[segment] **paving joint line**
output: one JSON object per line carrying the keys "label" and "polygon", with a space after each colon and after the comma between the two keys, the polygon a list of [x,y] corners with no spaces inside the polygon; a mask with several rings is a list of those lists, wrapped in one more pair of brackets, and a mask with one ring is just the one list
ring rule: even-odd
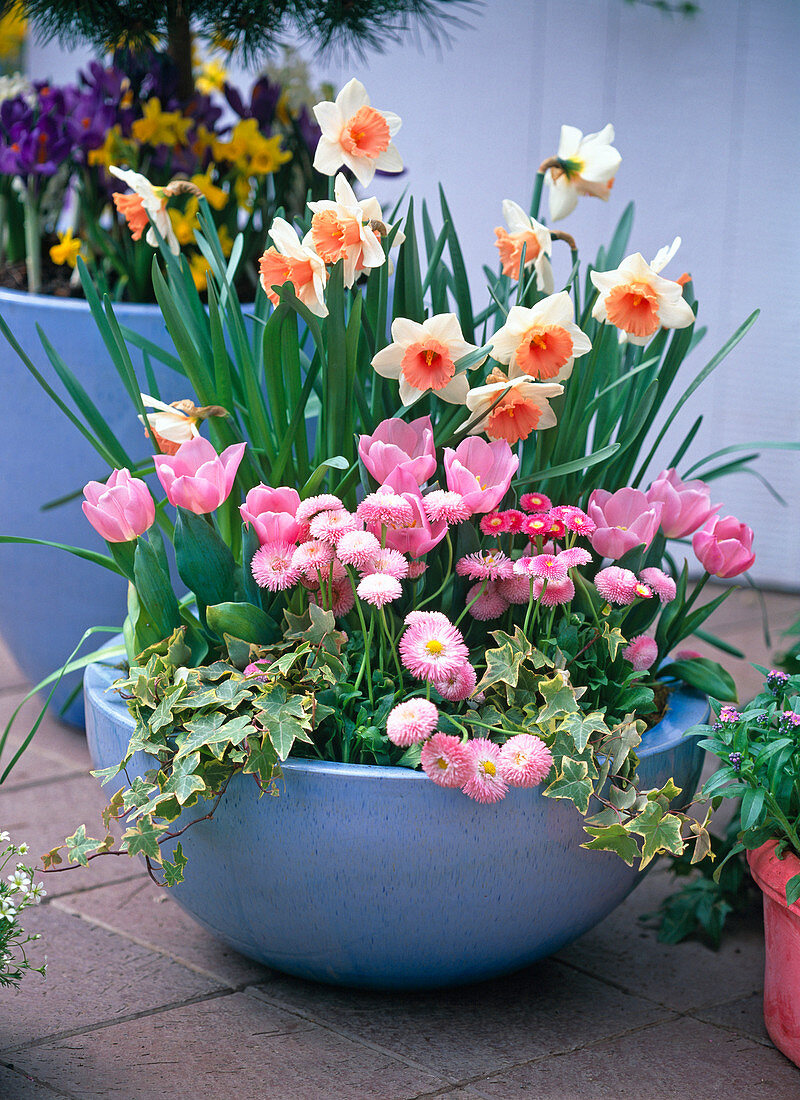
{"label": "paving joint line", "polygon": [[54,776],[24,781],[15,785],[5,787],[3,792],[12,795],[16,792],[26,791],[34,787],[63,782],[84,776],[88,774],[85,770],[79,770]]}
{"label": "paving joint line", "polygon": [[192,997],[117,1017],[101,1020],[86,1026],[52,1034],[12,1045],[0,1050],[0,1064],[7,1055],[32,1049],[78,1036],[90,1034],[121,1024],[129,1023],[152,1016],[157,1016],[178,1009],[233,995],[244,991],[246,984],[238,988],[230,988],[215,990],[205,994],[197,994]]}
{"label": "paving joint line", "polygon": [[75,1094],[66,1092],[45,1080],[32,1075],[11,1063],[0,1060],[0,1067],[8,1070],[16,1076],[27,1082],[32,1082],[37,1086],[45,1088],[55,1096],[63,1098],[66,1100],[83,1100]]}
{"label": "paving joint line", "polygon": [[[64,899],[72,895],[64,895],[53,898],[51,904],[57,909],[81,920],[93,927],[98,927],[110,933],[121,937],[151,952],[168,959],[198,975],[213,980],[238,992],[243,988],[242,983],[232,983],[215,973],[187,960],[165,948],[161,947],[101,920],[83,913],[64,904]],[[149,884],[149,880],[144,879],[141,884],[142,889]],[[244,987],[254,983],[252,979]],[[127,881],[136,881],[138,877]],[[259,981],[266,980],[259,977]]]}
{"label": "paving joint line", "polygon": [[[98,882],[79,887],[61,894],[55,894],[48,897],[42,904],[51,905],[59,899],[83,894],[106,887],[119,885],[136,880],[141,877],[141,872],[135,872],[124,877],[108,881]],[[46,876],[47,872],[39,869],[36,873]],[[49,880],[45,877],[43,881],[46,887]]]}

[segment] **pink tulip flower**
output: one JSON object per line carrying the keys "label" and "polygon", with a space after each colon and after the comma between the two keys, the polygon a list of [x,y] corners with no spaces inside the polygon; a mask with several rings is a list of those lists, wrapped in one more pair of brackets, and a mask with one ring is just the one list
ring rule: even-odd
{"label": "pink tulip flower", "polygon": [[274,488],[261,484],[250,490],[239,510],[244,523],[253,526],[261,545],[272,543],[295,543],[306,525],[297,521],[296,514],[300,505],[299,495],[296,490],[285,486]]}
{"label": "pink tulip flower", "polygon": [[[446,520],[441,518],[434,522],[428,520],[419,486],[408,468],[397,467],[384,482],[384,486],[396,493],[410,504],[413,514],[413,525],[395,528],[386,527],[385,543],[387,547],[408,555],[415,559],[425,554],[439,543],[446,535],[448,528]],[[381,524],[374,524],[370,528],[377,538],[381,537]]]}
{"label": "pink tulip flower", "polygon": [[397,418],[382,421],[371,436],[363,435],[359,437],[358,452],[365,467],[378,483],[384,483],[393,470],[401,466],[409,470],[419,486],[425,483],[435,471],[436,465],[432,424],[428,415],[407,423]]}
{"label": "pink tulip flower", "polygon": [[588,515],[596,525],[596,529],[590,537],[591,544],[597,552],[607,558],[616,559],[632,548],[641,545],[649,546],[659,527],[663,506],[660,501],[650,502],[644,492],[627,487],[612,493],[601,489],[592,491],[587,508]]}
{"label": "pink tulip flower", "polygon": [[658,475],[647,492],[647,500],[651,503],[660,501],[663,505],[661,520],[661,529],[667,538],[682,538],[698,530],[721,506],[711,504],[709,487],[701,480],[681,481],[674,468],[669,468]]}
{"label": "pink tulip flower", "polygon": [[158,455],[154,456],[156,471],[169,501],[173,506],[183,508],[196,514],[205,514],[214,510],[230,496],[235,477],[245,449],[245,442],[227,447],[220,456],[209,441],[202,437],[196,437],[181,445],[174,456]]}
{"label": "pink tulip flower", "polygon": [[446,447],[444,454],[444,463],[448,490],[461,493],[466,505],[474,515],[487,513],[497,508],[508,490],[513,476],[520,463],[506,440],[500,439],[489,442],[476,436],[464,439],[455,450]]}
{"label": "pink tulip flower", "polygon": [[731,516],[722,517],[712,516],[701,530],[694,535],[692,542],[694,551],[698,559],[708,573],[721,578],[732,578],[744,572],[751,567],[755,560],[755,555],[751,550],[754,534],[751,528]]}
{"label": "pink tulip flower", "polygon": [[118,543],[130,541],[141,535],[155,522],[155,505],[149,489],[143,480],[132,477],[128,468],[113,471],[106,483],[91,481],[84,488],[83,492],[86,499],[82,505],[84,513],[93,527],[107,542]]}

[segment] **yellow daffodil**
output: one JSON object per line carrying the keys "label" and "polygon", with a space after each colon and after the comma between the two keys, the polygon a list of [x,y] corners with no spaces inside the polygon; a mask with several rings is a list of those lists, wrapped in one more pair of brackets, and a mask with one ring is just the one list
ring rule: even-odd
{"label": "yellow daffodil", "polygon": [[255,149],[251,153],[250,172],[255,175],[266,175],[274,173],[281,165],[292,159],[292,154],[281,148],[281,137],[277,135],[268,139],[262,138]]}
{"label": "yellow daffodil", "polygon": [[218,144],[216,137],[205,125],[201,124],[196,127],[194,139],[191,146],[192,151],[198,160],[202,160],[205,153],[208,149],[214,149],[215,145]]}
{"label": "yellow daffodil", "polygon": [[202,291],[206,289],[207,283],[207,275],[210,269],[210,265],[207,259],[197,252],[189,257],[189,264],[193,281],[197,290]]}
{"label": "yellow daffodil", "polygon": [[211,179],[211,168],[209,167],[205,174],[196,174],[191,177],[191,182],[196,185],[205,197],[213,209],[220,211],[224,208],[228,201],[229,195],[225,190],[215,185]]}
{"label": "yellow daffodil", "polygon": [[125,144],[119,124],[115,124],[107,132],[103,143],[100,147],[88,151],[87,157],[89,166],[103,166],[107,171],[111,164],[116,164],[119,160],[131,159],[125,155]]}
{"label": "yellow daffodil", "polygon": [[193,242],[195,231],[199,225],[197,214],[199,206],[197,198],[190,198],[183,212],[173,208],[168,210],[173,229],[179,244],[183,246]]}
{"label": "yellow daffodil", "polygon": [[178,112],[162,112],[159,97],[152,97],[143,104],[143,117],[132,124],[132,135],[142,143],[153,145],[186,145],[186,136],[193,123],[192,119],[185,117]]}
{"label": "yellow daffodil", "polygon": [[205,95],[209,95],[216,90],[222,90],[227,77],[227,69],[218,61],[209,59],[201,66],[200,71],[195,83],[198,90]]}
{"label": "yellow daffodil", "polygon": [[22,3],[14,5],[0,21],[0,59],[7,60],[16,57],[22,49],[25,39],[27,26]]}
{"label": "yellow daffodil", "polygon": [[247,175],[241,175],[234,181],[234,193],[236,197],[238,205],[243,209],[248,211],[252,209],[252,187],[250,179]]}
{"label": "yellow daffodil", "polygon": [[58,232],[59,243],[51,247],[49,251],[51,260],[57,265],[68,264],[70,268],[75,268],[78,256],[82,247],[81,239],[73,236],[72,229],[68,228],[64,233]]}
{"label": "yellow daffodil", "polygon": [[219,242],[223,253],[226,258],[229,257],[232,251],[234,241],[226,225],[222,225],[218,229]]}

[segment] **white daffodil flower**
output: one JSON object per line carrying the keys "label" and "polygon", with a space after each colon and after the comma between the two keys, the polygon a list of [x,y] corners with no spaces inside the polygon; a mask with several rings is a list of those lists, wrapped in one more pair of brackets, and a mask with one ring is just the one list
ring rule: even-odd
{"label": "white daffodil flower", "polygon": [[509,367],[509,377],[527,376],[534,380],[557,382],[569,378],[572,372],[575,358],[591,350],[591,342],[574,321],[574,308],[572,300],[566,290],[543,299],[532,307],[512,306],[505,323],[492,338],[492,358]]}
{"label": "white daffodil flower", "polygon": [[541,430],[554,426],[558,420],[548,401],[564,392],[561,384],[534,382],[526,373],[510,379],[496,368],[488,376],[487,383],[469,391],[465,402],[471,413],[469,434],[485,433],[491,439],[505,439],[511,447],[521,439],[526,439],[533,430]]}
{"label": "white daffodil flower", "polygon": [[546,227],[527,215],[521,206],[512,200],[504,199],[502,205],[503,216],[506,222],[507,230],[500,227],[495,228],[496,246],[499,250],[503,274],[517,281],[520,277],[520,264],[523,246],[525,247],[525,268],[533,267],[536,273],[538,289],[550,295],[555,287],[550,257],[552,250],[552,240],[550,232]]}
{"label": "white daffodil flower", "polygon": [[324,101],[314,106],[313,111],[322,132],[312,165],[323,174],[333,176],[343,164],[352,171],[363,186],[370,184],[377,168],[387,172],[400,172],[403,167],[402,158],[391,140],[401,128],[401,118],[392,112],[378,110],[370,105],[370,100],[362,83],[353,77],[340,91],[334,102]]}
{"label": "white daffodil flower", "polygon": [[591,280],[600,293],[592,311],[593,317],[599,321],[612,324],[625,333],[629,342],[638,345],[646,345],[659,328],[682,328],[691,325],[695,319],[692,309],[683,297],[683,288],[681,284],[663,278],[657,273],[674,253],[678,246],[674,241],[672,246],[660,250],[653,262],[658,265],[657,270],[646,262],[639,252],[624,259],[617,269],[607,272],[591,271]]}
{"label": "white daffodil flower", "polygon": [[[399,394],[403,405],[408,406],[429,390],[448,403],[464,404],[469,388],[466,370],[456,372],[455,363],[464,356],[478,350],[477,346],[464,340],[459,321],[454,313],[436,315],[420,323],[404,318],[396,318],[391,325],[392,343],[377,353],[372,360],[372,366],[380,376],[399,380]],[[475,362],[472,369],[480,364]]]}
{"label": "white daffodil flower", "polygon": [[544,178],[549,190],[549,204],[550,216],[553,221],[561,219],[573,211],[578,201],[579,196],[586,195],[608,200],[613,182],[621,162],[621,156],[611,143],[614,139],[614,127],[609,123],[600,132],[585,135],[575,127],[564,125],[561,129],[557,158],[561,163],[556,167],[550,167]]}
{"label": "white daffodil flower", "polygon": [[[110,165],[109,173],[125,182],[135,195],[123,195],[115,193],[113,197],[116,207],[126,218],[134,240],[139,240],[144,230],[149,224],[147,214],[151,217],[159,233],[173,254],[178,255],[180,247],[167,210],[167,198],[164,188],[156,187],[142,174]],[[150,225],[145,238],[146,242],[154,248],[158,248],[158,237]]]}
{"label": "white daffodil flower", "polygon": [[272,286],[282,286],[286,281],[291,282],[298,298],[311,312],[320,317],[327,317],[328,311],[324,298],[327,270],[324,261],[315,250],[310,232],[300,241],[294,228],[282,218],[275,218],[269,231],[274,246],[267,249],[260,261],[261,283],[271,302],[277,306],[278,297]]}

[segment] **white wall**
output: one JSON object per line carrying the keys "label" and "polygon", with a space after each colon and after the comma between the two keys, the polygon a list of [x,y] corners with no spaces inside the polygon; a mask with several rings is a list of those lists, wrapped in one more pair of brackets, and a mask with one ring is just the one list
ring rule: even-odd
{"label": "white wall", "polygon": [[[500,202],[508,196],[526,206],[537,165],[556,150],[560,124],[569,122],[587,132],[613,121],[623,161],[609,204],[587,199],[558,226],[575,235],[587,260],[609,235],[628,200],[635,199],[638,209],[630,247],[648,257],[679,233],[685,243],[664,275],[674,278],[690,270],[700,302],[699,319],[710,331],[684,371],[686,384],[754,306],[763,310],[755,328],[694,397],[684,430],[701,411],[706,421],[692,452],[695,458],[727,445],[748,440],[800,440],[799,322],[796,285],[800,255],[797,212],[800,7],[795,0],[700,0],[702,12],[692,19],[670,18],[647,6],[629,6],[621,0],[489,0],[449,51],[403,44],[365,63],[320,65],[319,74],[340,83],[356,74],[364,81],[375,105],[398,112],[404,121],[397,143],[410,169],[401,184],[434,203],[439,179],[443,181],[477,288],[482,263],[495,264],[493,226],[501,224]],[[726,509],[756,528],[758,558],[753,574],[764,583],[800,587],[800,452],[764,451],[758,467],[790,504],[782,508],[755,479],[742,474],[714,483]],[[383,200],[400,193],[401,183],[383,176],[375,188]],[[39,54],[33,61],[44,77],[48,59]]]}

